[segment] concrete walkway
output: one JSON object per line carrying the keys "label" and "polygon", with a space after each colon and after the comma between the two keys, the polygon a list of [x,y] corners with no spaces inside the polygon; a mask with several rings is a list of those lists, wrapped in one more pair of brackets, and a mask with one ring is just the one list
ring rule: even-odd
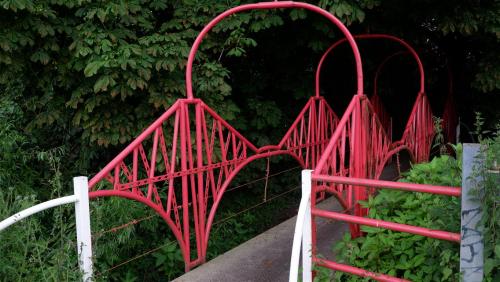
{"label": "concrete walkway", "polygon": [[[291,253],[296,217],[293,217],[214,259],[172,281],[181,282],[223,282],[270,281],[275,282],[288,281]],[[321,218],[317,218],[317,241],[318,253],[327,259],[334,260],[334,254],[332,250],[334,243],[339,241],[347,230],[349,226],[345,223]],[[337,211],[342,211],[342,207],[333,196],[317,205],[322,209]],[[393,180],[398,176],[395,161],[385,168],[380,178],[384,180]],[[408,160],[403,160],[402,165],[402,171],[408,169]]]}
{"label": "concrete walkway", "polygon": [[[174,280],[177,282],[214,282],[257,281],[288,281],[288,277],[293,237],[296,220],[295,216],[246,242]],[[328,258],[333,260],[333,254],[331,250],[334,243],[341,238],[348,229],[348,225],[340,222],[321,219],[317,219],[318,231],[317,235],[318,241],[318,252]],[[318,205],[320,208],[336,211],[342,211],[340,204],[332,196]]]}

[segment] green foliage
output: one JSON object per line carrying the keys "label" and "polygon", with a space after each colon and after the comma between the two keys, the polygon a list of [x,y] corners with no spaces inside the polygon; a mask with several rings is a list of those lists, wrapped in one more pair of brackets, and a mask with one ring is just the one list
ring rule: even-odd
{"label": "green foliage", "polygon": [[445,155],[433,158],[431,162],[427,163],[419,164],[414,165],[411,170],[405,173],[404,177],[401,181],[407,182],[431,184],[457,187],[461,186],[462,147],[460,144],[453,147],[456,154],[456,158]]}
{"label": "green foliage", "polygon": [[475,116],[474,129],[475,127],[474,133],[477,137],[477,139],[480,143],[481,142],[484,140],[484,136],[489,134],[490,132],[490,131],[484,128],[485,122],[485,120],[481,112],[475,112]]}
{"label": "green foliage", "polygon": [[[56,208],[54,211],[26,219],[0,233],[0,251],[2,255],[0,259],[0,275],[3,281],[75,281],[81,278],[78,270],[75,244],[74,221],[66,221],[70,216],[73,210],[70,206],[63,208]],[[5,218],[21,210],[29,207],[37,203],[36,195],[18,196],[14,189],[0,190],[0,218]]]}
{"label": "green foliage", "polygon": [[[459,281],[459,275],[458,265],[459,257],[458,244],[426,237],[365,226],[361,229],[367,234],[363,237],[352,239],[348,233],[335,247],[341,261],[350,265],[415,281]],[[386,189],[382,189],[378,194],[362,204],[370,209],[368,217],[394,222],[453,232],[458,232],[460,228],[460,199],[421,193],[411,193]],[[461,146],[456,147],[457,159],[445,155],[434,159],[428,163],[414,165],[402,181],[452,186],[461,186]],[[364,281],[357,277],[337,272],[335,277],[339,281]],[[317,281],[326,281],[324,277],[320,276]]]}
{"label": "green foliage", "polygon": [[482,92],[486,93],[493,92],[498,92],[500,89],[500,66],[496,63],[500,61],[500,55],[497,53],[493,54],[485,54],[481,60],[478,65],[479,70],[475,76],[473,84],[474,87]]}
{"label": "green foliage", "polygon": [[[22,93],[27,103],[25,107],[34,120],[27,126],[32,130],[45,130],[49,127],[61,127],[65,122],[82,129],[81,135],[86,143],[107,145],[127,142],[176,99],[184,95],[183,71],[190,46],[199,29],[215,15],[228,8],[227,4],[210,1],[185,1],[177,3],[166,1],[117,1],[92,2],[80,1],[42,1],[35,5],[29,1],[4,1],[1,6],[2,25],[10,27],[0,30],[0,91],[9,88],[14,78],[22,79],[24,89],[30,89]],[[240,56],[258,43],[248,35],[283,23],[281,16],[268,11],[261,11],[227,19],[218,25],[205,40],[201,47],[195,69],[195,90],[198,96],[207,97],[209,102],[223,102],[231,89],[227,82],[228,72],[220,63],[221,56]],[[227,119],[233,119],[235,111],[231,108],[221,108],[218,112]],[[225,38],[225,44],[216,44]],[[32,54],[29,58],[22,54]]]}
{"label": "green foliage", "polygon": [[156,259],[155,266],[162,272],[163,272],[168,280],[171,280],[180,274],[179,273],[180,265],[185,264],[180,250],[177,245],[177,242],[169,242],[163,247],[162,247],[160,251],[153,254]]}
{"label": "green foliage", "polygon": [[327,9],[331,13],[343,21],[344,23],[351,24],[355,22],[363,22],[365,18],[365,10],[372,9],[377,6],[380,5],[380,1],[376,0],[349,1],[349,0],[321,0],[319,4],[322,7]]}
{"label": "green foliage", "polygon": [[[73,210],[72,206],[54,208],[49,211],[30,217],[0,233],[0,253],[3,253],[0,257],[0,275],[3,281],[74,281],[80,279],[77,263]],[[28,141],[21,133],[15,130],[14,124],[9,121],[9,117],[16,113],[16,107],[11,107],[3,99],[0,114],[6,119],[0,119],[0,123],[7,122],[8,124],[0,133],[0,143],[1,155],[6,157],[0,160],[0,219],[4,219],[19,211],[34,205],[47,197],[51,198],[60,196],[63,187],[60,168],[61,160],[61,150],[26,152],[23,147]],[[51,189],[50,195],[46,195],[42,192],[36,190],[34,177],[39,175],[29,167],[36,161],[45,164],[51,176],[46,178],[47,184]]]}
{"label": "green foliage", "polygon": [[[184,97],[184,73],[187,54],[199,30],[216,15],[233,6],[257,1],[186,0],[182,1],[150,0],[117,1],[45,0],[0,0],[0,188],[2,217],[37,202],[69,193],[71,177],[78,174],[92,175],[178,98]],[[273,143],[280,138],[298,110],[298,101],[311,94],[312,70],[318,56],[339,36],[335,28],[303,10],[255,11],[230,17],[217,25],[201,44],[194,67],[194,92],[239,130],[252,131],[247,136],[258,145]],[[465,1],[408,1],[402,6],[399,1],[354,0],[307,1],[319,5],[337,16],[355,31],[391,32],[417,43],[422,50],[442,48],[441,41],[451,40],[451,46],[464,46],[464,55],[456,58],[467,63],[467,76],[472,77],[475,89],[484,92],[498,92],[498,2],[481,0],[481,5],[472,5]],[[10,280],[76,280],[76,276],[71,208],[62,208],[45,214],[1,235],[13,245],[0,245],[0,253],[11,255],[0,257],[0,265],[11,265],[20,272],[7,272],[12,268],[0,268],[0,277]],[[172,251],[173,236],[162,221],[156,218],[117,232],[95,237],[96,265],[100,280],[158,280],[176,276],[184,270],[177,251]],[[244,241],[279,221],[274,211],[295,202],[292,196],[286,201],[266,205],[262,216],[246,213],[215,228],[209,252],[212,257]],[[92,203],[93,234],[136,218],[152,215],[143,206],[123,200],[112,199]],[[261,199],[261,195],[250,192],[233,198],[228,197],[226,209],[221,210],[220,217],[232,215],[237,209]],[[153,242],[167,244],[157,254],[142,258],[139,263],[109,272],[105,270],[135,254],[157,247]],[[278,38],[275,33],[282,26],[294,26]],[[263,64],[279,57],[276,69]],[[257,177],[253,167],[244,173],[247,178]],[[48,261],[42,263],[35,255],[35,251]],[[281,48],[275,48],[280,40],[286,41]],[[153,270],[143,276],[145,268]],[[398,19],[396,25],[388,19]]]}
{"label": "green foliage", "polygon": [[26,152],[28,148],[28,137],[21,132],[19,120],[23,118],[22,110],[16,102],[9,96],[0,97],[0,183],[0,185],[4,189],[14,189],[15,186],[20,193],[31,191],[30,184],[33,184],[37,174],[35,170],[29,166],[29,162],[32,158],[31,154]]}

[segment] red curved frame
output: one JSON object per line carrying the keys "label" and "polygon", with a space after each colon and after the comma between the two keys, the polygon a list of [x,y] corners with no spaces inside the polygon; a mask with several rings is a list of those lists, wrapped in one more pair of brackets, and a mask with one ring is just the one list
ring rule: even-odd
{"label": "red curved frame", "polygon": [[[385,134],[375,108],[366,97],[354,96],[321,157],[312,175],[303,174],[303,180],[307,186],[311,185],[310,211],[312,231],[312,250],[311,261],[317,265],[335,270],[381,281],[408,281],[384,274],[375,273],[359,268],[326,260],[317,256],[316,245],[316,226],[314,218],[317,216],[334,220],[341,220],[349,223],[354,237],[362,235],[357,224],[421,235],[427,237],[459,242],[460,234],[385,221],[366,217],[368,211],[359,205],[359,200],[366,200],[367,192],[372,193],[375,188],[387,188],[454,196],[460,196],[460,187],[447,187],[417,184],[400,183],[376,180],[380,175],[385,164],[395,153],[405,150],[409,152],[412,161],[416,162],[425,161],[429,157],[432,139],[435,133],[432,112],[426,95],[423,90],[423,80],[421,80],[421,90],[418,94],[401,140],[394,142]],[[355,216],[320,209],[316,208],[316,195],[323,191],[330,192],[337,196],[342,189],[348,189],[347,208],[349,212],[353,207]],[[338,165],[344,163],[347,154],[349,158],[349,167],[347,171]],[[319,75],[318,75],[317,93],[319,93]],[[354,195],[355,206],[351,204]],[[449,86],[451,94],[451,82]],[[309,255],[303,252],[303,256]],[[305,274],[310,277],[310,273]]]}
{"label": "red curved frame", "polygon": [[374,106],[375,110],[378,114],[381,121],[388,134],[391,139],[393,138],[392,133],[392,121],[383,104],[378,94],[378,81],[381,73],[384,68],[387,64],[389,62],[393,59],[401,55],[409,54],[407,51],[401,51],[395,53],[388,56],[381,62],[377,68],[374,76],[373,89],[373,93],[371,97],[371,101]]}
{"label": "red curved frame", "polygon": [[[392,136],[388,136],[387,131],[389,125],[388,118],[384,121],[381,117],[388,117],[376,95],[373,99],[378,103],[372,104],[366,96],[353,98],[317,165],[313,175],[331,175],[350,176],[360,178],[378,178],[381,173],[386,162],[396,153],[402,150],[407,150],[413,162],[418,162],[428,159],[430,147],[434,133],[431,110],[425,94],[425,76],[422,62],[414,49],[407,43],[401,39],[391,35],[381,34],[364,34],[353,36],[357,39],[384,39],[393,41],[403,46],[412,55],[416,62],[420,73],[420,88],[404,132],[402,139],[396,142],[392,142]],[[365,216],[368,211],[360,206],[357,202],[367,199],[367,189],[363,187],[339,186],[328,189],[338,194],[343,192],[339,190],[347,189],[346,202],[349,210],[354,209],[354,214],[358,216]],[[321,58],[316,71],[316,95],[320,95],[320,77],[322,66],[328,55],[346,40],[342,39],[333,44],[326,50]],[[351,233],[355,236],[362,235],[357,225],[351,225]],[[347,157],[350,161],[348,169],[338,165],[340,159],[341,164]],[[312,201],[316,201],[315,195],[319,190],[315,190]],[[315,228],[313,228],[313,237],[315,237]]]}
{"label": "red curved frame", "polygon": [[[420,85],[419,94],[425,92],[425,74],[422,62],[414,48],[403,40],[395,36],[384,34],[362,34],[358,35],[354,35],[355,39],[379,39],[393,41],[403,46],[407,50],[405,51],[397,52],[385,58],[376,70],[374,78],[374,93],[371,98],[371,102],[375,109],[383,126],[392,140],[392,126],[390,117],[377,94],[377,86],[379,75],[386,64],[395,57],[404,54],[409,53],[414,59],[418,67],[420,78]],[[315,82],[315,90],[316,96],[320,96],[320,79],[323,63],[333,50],[342,44],[346,42],[344,39],[340,39],[329,47],[323,54],[316,69]]]}
{"label": "red curved frame", "polygon": [[[323,9],[307,3],[286,1],[282,2],[268,2],[244,5],[227,10],[212,20],[200,33],[196,39],[189,54],[186,69],[186,91],[187,99],[180,99],[152,124],[94,177],[89,182],[90,198],[116,196],[131,199],[143,203],[152,208],[162,217],[173,232],[180,246],[184,258],[186,271],[205,261],[210,232],[217,208],[230,182],[244,166],[256,159],[278,155],[290,155],[305,168],[314,168],[338,122],[338,118],[322,97],[311,97],[299,115],[278,145],[269,145],[259,148],[254,145],[219,116],[200,99],[194,98],[192,86],[192,68],[197,50],[205,35],[222,19],[238,12],[257,9],[301,8],[321,14],[333,23],[343,32],[352,48],[356,62],[357,78],[357,96],[363,96],[363,79],[361,59],[355,40],[345,26],[335,17]],[[197,257],[191,261],[190,224],[194,223]],[[104,179],[113,185],[112,190],[103,190],[93,191],[97,183]],[[167,129],[173,129],[171,145],[164,137]],[[182,202],[178,204],[175,191],[182,191]],[[212,207],[208,207],[208,198],[213,200]],[[188,112],[194,108],[194,118]],[[173,127],[167,122],[174,118]],[[164,167],[160,169],[158,163],[164,162]],[[165,188],[158,187],[162,182]],[[151,151],[145,150],[151,145]],[[166,194],[167,199],[161,199]]]}
{"label": "red curved frame", "polygon": [[378,95],[378,81],[381,73],[384,68],[390,61],[399,56],[409,54],[409,52],[405,51],[400,51],[392,54],[386,57],[378,66],[375,72],[374,78],[373,81],[373,92],[372,97]]}
{"label": "red curved frame", "polygon": [[[314,169],[313,177],[324,175],[351,176],[361,178],[372,178],[376,176],[391,154],[404,149],[408,150],[416,162],[428,157],[427,144],[433,129],[428,123],[431,113],[423,89],[423,67],[418,59],[422,87],[409,120],[403,139],[394,143],[388,138],[374,109],[367,97],[363,93],[363,77],[361,59],[355,40],[344,25],[330,13],[310,4],[286,1],[251,4],[235,7],[219,15],[206,26],[197,37],[189,54],[186,70],[186,99],[179,99],[89,182],[91,198],[117,196],[138,201],[154,209],[165,221],[172,231],[180,246],[187,270],[205,261],[211,227],[219,204],[228,186],[241,169],[254,160],[277,155],[290,155],[305,168]],[[356,64],[357,80],[357,91],[340,121],[318,91],[307,103],[278,145],[269,145],[258,148],[232,127],[200,99],[194,98],[192,86],[192,68],[198,47],[210,29],[228,16],[248,9],[303,8],[323,15],[333,23],[343,32],[353,51]],[[363,189],[347,185],[323,182],[319,180],[314,183],[311,202],[314,206],[321,189],[334,193],[341,203],[354,211],[355,215],[364,215],[367,211],[359,206],[358,201],[367,196]],[[98,182],[104,179],[111,183],[112,189],[94,191]],[[196,257],[191,260],[191,228],[195,231]],[[166,130],[171,134],[172,140],[164,138]],[[399,39],[395,39],[404,45],[408,45]],[[315,229],[313,224],[313,238],[315,238]],[[394,38],[387,35],[381,35],[385,38]],[[209,208],[209,197],[213,203]]]}
{"label": "red curved frame", "polygon": [[[201,42],[205,35],[219,22],[224,18],[228,16],[242,11],[258,9],[296,8],[303,8],[315,12],[324,16],[338,27],[346,38],[342,39],[342,42],[348,42],[350,45],[354,54],[357,77],[357,94],[363,94],[363,75],[361,57],[356,43],[352,35],[342,22],[330,13],[314,5],[300,2],[285,1],[281,2],[264,2],[239,6],[228,10],[224,12],[215,18],[208,24],[204,28],[200,33],[196,39],[189,54],[186,70],[186,83],[187,99],[193,99],[192,80],[192,68],[196,53]],[[316,97],[321,96],[317,92]],[[320,60],[320,65],[323,63]],[[401,39],[396,39],[401,41],[403,43]]]}
{"label": "red curved frame", "polygon": [[[395,36],[384,34],[362,34],[358,35],[354,35],[354,39],[386,39],[398,43],[404,47],[412,55],[416,62],[419,70],[420,78],[420,88],[419,92],[425,92],[425,75],[423,65],[421,60],[414,48],[403,40]],[[346,39],[341,39],[331,45],[323,54],[319,62],[316,70],[315,83],[315,89],[316,97],[320,97],[320,80],[321,70],[324,62],[331,52],[340,45],[346,42]]]}
{"label": "red curved frame", "polygon": [[[385,58],[377,68],[374,79],[374,94],[372,97],[372,104],[387,133],[390,129],[390,122],[389,117],[377,95],[377,82],[381,71],[388,61],[389,61],[395,57],[403,54],[408,53],[413,57],[417,65],[419,73],[419,92],[412,111],[412,115],[417,113],[415,108],[420,100],[427,100],[427,97],[422,98],[425,94],[425,73],[423,64],[418,54],[412,46],[402,39],[392,35],[384,34],[362,34],[358,35],[354,35],[354,39],[386,39],[398,43],[404,47],[407,51],[397,52]],[[323,54],[317,66],[315,77],[315,93],[316,97],[320,96],[320,79],[322,67],[326,59],[333,50],[347,41],[344,39],[340,39],[331,45]],[[411,114],[406,127],[407,129],[411,126],[412,118]],[[413,157],[416,160],[422,161],[424,159],[417,157]],[[401,146],[401,142],[396,142],[395,145]],[[415,155],[412,152],[412,157]]]}

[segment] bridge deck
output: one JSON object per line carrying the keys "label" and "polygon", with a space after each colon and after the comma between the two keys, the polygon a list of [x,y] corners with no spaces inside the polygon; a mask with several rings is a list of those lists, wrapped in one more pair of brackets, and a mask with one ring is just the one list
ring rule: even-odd
{"label": "bridge deck", "polygon": [[[295,216],[229,251],[174,280],[176,282],[202,282],[271,281],[275,282],[288,281],[289,268],[293,237],[296,218]],[[342,238],[343,234],[349,230],[347,224],[342,222],[327,220],[321,218],[317,220],[318,226],[318,252],[328,259],[333,261],[334,255],[331,249],[334,243]],[[343,207],[331,196],[330,198],[317,205],[318,207],[335,211],[341,211]],[[392,180],[397,176],[395,161],[384,169],[381,179]],[[408,169],[408,160],[401,160],[402,170]]]}
{"label": "bridge deck", "polygon": [[[174,280],[177,282],[219,282],[250,281],[288,281],[288,277],[292,244],[296,217],[293,217],[246,242]],[[318,223],[318,246],[320,253],[326,254],[330,254],[329,259],[333,259],[330,249],[334,242],[339,239],[348,229],[348,225],[341,222],[334,222],[321,219]],[[334,198],[330,198],[319,205],[323,208],[327,208],[339,211],[343,210],[340,205]]]}

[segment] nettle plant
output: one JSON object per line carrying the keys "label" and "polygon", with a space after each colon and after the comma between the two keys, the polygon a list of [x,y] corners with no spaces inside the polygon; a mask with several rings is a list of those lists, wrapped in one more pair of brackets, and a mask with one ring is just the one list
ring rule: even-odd
{"label": "nettle plant", "polygon": [[[414,281],[459,281],[459,244],[401,232],[397,232],[365,226],[361,229],[367,234],[363,237],[352,239],[349,233],[334,248],[341,262],[372,271],[405,278]],[[456,198],[422,193],[412,193],[408,192],[382,189],[378,194],[362,204],[370,209],[369,217],[372,218],[453,232],[460,232],[460,199]],[[406,182],[453,186],[461,186],[461,146],[454,146],[456,153],[456,158],[445,155],[434,158],[431,162],[414,165],[410,171],[404,174],[402,181]],[[363,278],[336,272],[334,281],[363,281]],[[332,278],[330,272],[320,271],[316,281],[330,281]]]}

